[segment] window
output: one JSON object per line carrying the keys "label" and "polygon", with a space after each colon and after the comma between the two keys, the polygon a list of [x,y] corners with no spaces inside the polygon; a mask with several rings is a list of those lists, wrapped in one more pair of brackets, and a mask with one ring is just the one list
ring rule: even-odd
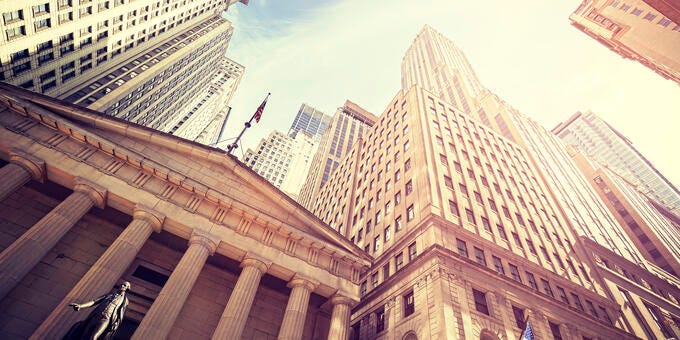
{"label": "window", "polygon": [[557,293],[561,301],[568,305],[570,304],[569,300],[564,289],[562,287],[558,286],[556,286]]}
{"label": "window", "polygon": [[403,297],[404,313],[404,317],[406,317],[412,315],[415,311],[414,294],[412,289],[411,291],[407,292]]}
{"label": "window", "polygon": [[389,262],[383,266],[383,281],[385,281],[389,278],[390,274],[390,267]]}
{"label": "window", "polygon": [[360,286],[360,296],[364,296],[366,294],[367,288],[367,281],[363,281]]}
{"label": "window", "polygon": [[631,13],[632,15],[639,16],[642,12],[643,11],[637,8],[635,8]]}
{"label": "window", "polygon": [[454,189],[453,185],[453,181],[452,181],[451,177],[447,176],[444,176],[444,183],[446,187],[452,190]]}
{"label": "window", "polygon": [[382,306],[375,312],[376,318],[376,333],[379,333],[385,330],[385,310],[384,306]]}
{"label": "window", "polygon": [[579,296],[573,293],[571,293],[572,300],[573,300],[575,305],[580,311],[584,311],[584,308],[582,304]]}
{"label": "window", "polygon": [[515,281],[522,282],[521,275],[520,277],[519,271],[517,266],[511,263],[509,263],[509,271],[510,269],[511,276]]}
{"label": "window", "polygon": [[391,238],[391,226],[388,226],[388,227],[384,229],[384,241],[386,242],[390,240]]}
{"label": "window", "polygon": [[475,247],[474,248],[474,253],[476,262],[481,265],[486,266],[485,254],[484,253],[482,249]]}
{"label": "window", "polygon": [[488,199],[488,201],[489,205],[492,210],[497,212],[497,207],[494,200],[490,199]]}
{"label": "window", "polygon": [[380,249],[381,243],[381,238],[380,236],[376,236],[374,239],[374,252],[376,252]]}
{"label": "window", "polygon": [[411,244],[408,247],[409,261],[412,261],[417,255],[417,251],[416,244],[415,242]]}
{"label": "window", "polygon": [[525,272],[526,274],[527,279],[529,287],[530,287],[533,289],[538,290],[537,284],[536,283],[535,278],[533,274],[529,272]]}
{"label": "window", "polygon": [[649,13],[645,15],[643,19],[650,21],[654,20],[656,17],[657,16],[651,13]]}
{"label": "window", "polygon": [[49,12],[49,3],[44,3],[46,4],[42,4],[33,6],[33,11],[35,16]]}
{"label": "window", "polygon": [[457,203],[451,200],[449,200],[449,206],[451,213],[457,216],[459,215],[459,212]]}
{"label": "window", "polygon": [[467,220],[471,223],[474,224],[476,223],[474,215],[472,211],[468,209],[465,209],[466,213]]}
{"label": "window", "polygon": [[397,232],[401,230],[402,228],[402,220],[401,216],[398,216],[395,220],[395,232]]}
{"label": "window", "polygon": [[492,256],[494,267],[497,273],[504,275],[505,275],[504,268],[503,266],[500,258],[495,256]]}
{"label": "window", "polygon": [[404,169],[405,171],[409,171],[411,168],[411,160],[409,159],[407,159],[404,164]]}
{"label": "window", "polygon": [[399,253],[399,254],[395,256],[395,267],[397,271],[401,268],[403,267],[403,253]]}
{"label": "window", "polygon": [[372,287],[377,287],[379,283],[379,276],[378,272],[371,274]]}
{"label": "window", "polygon": [[541,282],[545,293],[551,297],[555,297],[554,296],[553,292],[550,286],[548,281],[544,279],[541,279]]}
{"label": "window", "polygon": [[23,20],[23,10],[16,10],[9,12],[3,13],[3,17],[6,25],[7,24],[8,24],[15,21]]}
{"label": "window", "polygon": [[473,288],[472,290],[475,306],[475,308],[477,311],[490,316],[487,303],[485,293],[477,290]]}
{"label": "window", "polygon": [[406,183],[405,188],[405,193],[407,197],[411,192],[412,194],[413,188],[412,181],[410,180]]}
{"label": "window", "polygon": [[481,217],[482,222],[484,229],[488,232],[492,232],[489,220],[487,218],[483,217]]}
{"label": "window", "polygon": [[37,31],[51,26],[51,22],[50,18],[44,18],[46,19],[41,19],[36,21],[35,24],[35,30]]}
{"label": "window", "polygon": [[525,323],[524,313],[524,309],[517,307],[513,305],[512,308],[513,313],[517,328],[524,330],[526,326]]}
{"label": "window", "polygon": [[413,220],[415,216],[414,215],[414,208],[412,203],[407,209],[407,222],[409,222]]}
{"label": "window", "polygon": [[30,61],[25,63],[17,65],[12,67],[12,71],[15,76],[22,73],[23,72],[30,69],[31,68],[30,63]]}
{"label": "window", "polygon": [[467,258],[469,257],[468,254],[468,252],[466,242],[459,239],[456,239],[457,243],[458,254]]}
{"label": "window", "polygon": [[395,205],[396,205],[400,204],[401,196],[401,194],[399,190],[395,195],[394,197]]}
{"label": "window", "polygon": [[6,30],[7,39],[10,40],[25,35],[25,26],[17,26],[19,27],[10,28]]}
{"label": "window", "polygon": [[558,325],[554,323],[549,321],[549,326],[554,340],[561,340],[563,339],[560,332],[559,327]]}
{"label": "window", "polygon": [[[604,307],[600,306],[599,305],[600,313],[604,319],[607,323],[612,324],[612,321],[609,315]],[[679,322],[678,324],[680,324]]]}
{"label": "window", "polygon": [[499,233],[499,235],[503,240],[507,241],[507,235],[503,226],[499,224],[496,225]]}

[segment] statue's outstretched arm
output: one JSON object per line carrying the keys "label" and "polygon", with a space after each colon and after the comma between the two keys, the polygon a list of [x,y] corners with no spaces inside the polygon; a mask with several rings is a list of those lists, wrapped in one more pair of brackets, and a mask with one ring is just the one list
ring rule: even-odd
{"label": "statue's outstretched arm", "polygon": [[104,294],[106,295],[101,296],[94,300],[88,301],[81,304],[75,303],[69,303],[69,306],[73,308],[76,312],[77,311],[82,308],[87,308],[99,303],[109,294]]}

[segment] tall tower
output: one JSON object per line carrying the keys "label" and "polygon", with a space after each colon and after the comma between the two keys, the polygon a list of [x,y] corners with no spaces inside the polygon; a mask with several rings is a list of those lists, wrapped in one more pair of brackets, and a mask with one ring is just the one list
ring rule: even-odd
{"label": "tall tower", "polygon": [[[573,26],[588,35],[624,58],[635,60],[641,63],[667,79],[680,83],[680,49],[676,48],[680,45],[680,8],[675,1],[641,0],[612,1],[608,0],[584,0],[579,6],[569,17]],[[654,7],[664,10],[665,15]]]}
{"label": "tall tower", "polygon": [[176,115],[174,125],[168,132],[174,135],[187,139],[210,145],[217,142],[218,135],[226,121],[228,117],[228,113],[230,109],[228,105],[236,90],[244,73],[244,67],[225,56],[220,60],[217,68],[217,72],[213,77],[208,87],[204,89],[200,95],[198,95],[191,105],[185,105],[184,112]]}
{"label": "tall tower", "polygon": [[467,113],[473,112],[473,100],[481,92],[483,88],[475,73],[462,50],[457,47],[452,41],[426,24],[406,52],[401,64],[402,76],[402,87],[405,91],[417,84],[427,90],[432,92],[438,97]]}
{"label": "tall tower", "polygon": [[303,103],[300,108],[289,130],[288,134],[294,137],[299,131],[303,131],[317,139],[321,137],[327,128],[331,119],[331,117],[307,104]]}
{"label": "tall tower", "polygon": [[360,140],[369,128],[374,124],[377,119],[373,114],[365,110],[351,101],[347,100],[342,107],[338,108],[321,139],[317,150],[312,161],[309,173],[302,188],[298,201],[301,204],[311,211],[313,205],[319,203],[316,198],[320,189],[328,179],[330,175],[338,166],[343,159],[352,148],[356,142]]}
{"label": "tall tower", "polygon": [[680,190],[674,185],[646,158],[636,149],[631,141],[610,125],[592,112],[582,113],[578,112],[566,121],[560,124],[552,130],[557,135],[567,144],[575,146],[587,155],[608,167],[626,180],[635,184],[638,190],[680,217]]}
{"label": "tall tower", "polygon": [[118,117],[167,132],[173,126],[167,126],[172,114],[183,109],[182,104],[191,102],[208,83],[215,71],[206,65],[216,64],[226,50],[233,29],[230,23],[219,16],[233,1],[165,1],[149,2],[120,0],[110,1],[33,0],[20,2],[3,1],[0,10],[3,14],[0,30],[6,33],[0,40],[0,64],[2,68],[0,80]]}

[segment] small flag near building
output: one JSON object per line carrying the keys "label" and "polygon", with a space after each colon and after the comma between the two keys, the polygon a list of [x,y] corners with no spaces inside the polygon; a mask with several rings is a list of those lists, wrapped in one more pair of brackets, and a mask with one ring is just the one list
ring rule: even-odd
{"label": "small flag near building", "polygon": [[254,119],[259,123],[259,119],[260,120],[265,107],[268,99],[270,95],[270,93],[268,93],[268,94],[264,100],[261,104],[256,111],[254,115]]}
{"label": "small flag near building", "polygon": [[520,338],[520,340],[534,340],[534,334],[530,324],[529,320],[527,320],[525,329],[524,330]]}

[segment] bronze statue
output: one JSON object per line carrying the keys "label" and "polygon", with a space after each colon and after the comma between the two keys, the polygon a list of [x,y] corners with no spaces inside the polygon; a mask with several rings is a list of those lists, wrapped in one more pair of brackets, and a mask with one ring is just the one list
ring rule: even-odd
{"label": "bronze statue", "polygon": [[98,298],[81,304],[75,303],[68,304],[77,312],[82,308],[97,306],[84,321],[79,321],[72,326],[68,333],[63,339],[66,340],[89,339],[94,340],[107,340],[112,338],[122,322],[124,314],[128,304],[128,300],[126,294],[130,287],[130,283],[126,281],[109,293]]}

